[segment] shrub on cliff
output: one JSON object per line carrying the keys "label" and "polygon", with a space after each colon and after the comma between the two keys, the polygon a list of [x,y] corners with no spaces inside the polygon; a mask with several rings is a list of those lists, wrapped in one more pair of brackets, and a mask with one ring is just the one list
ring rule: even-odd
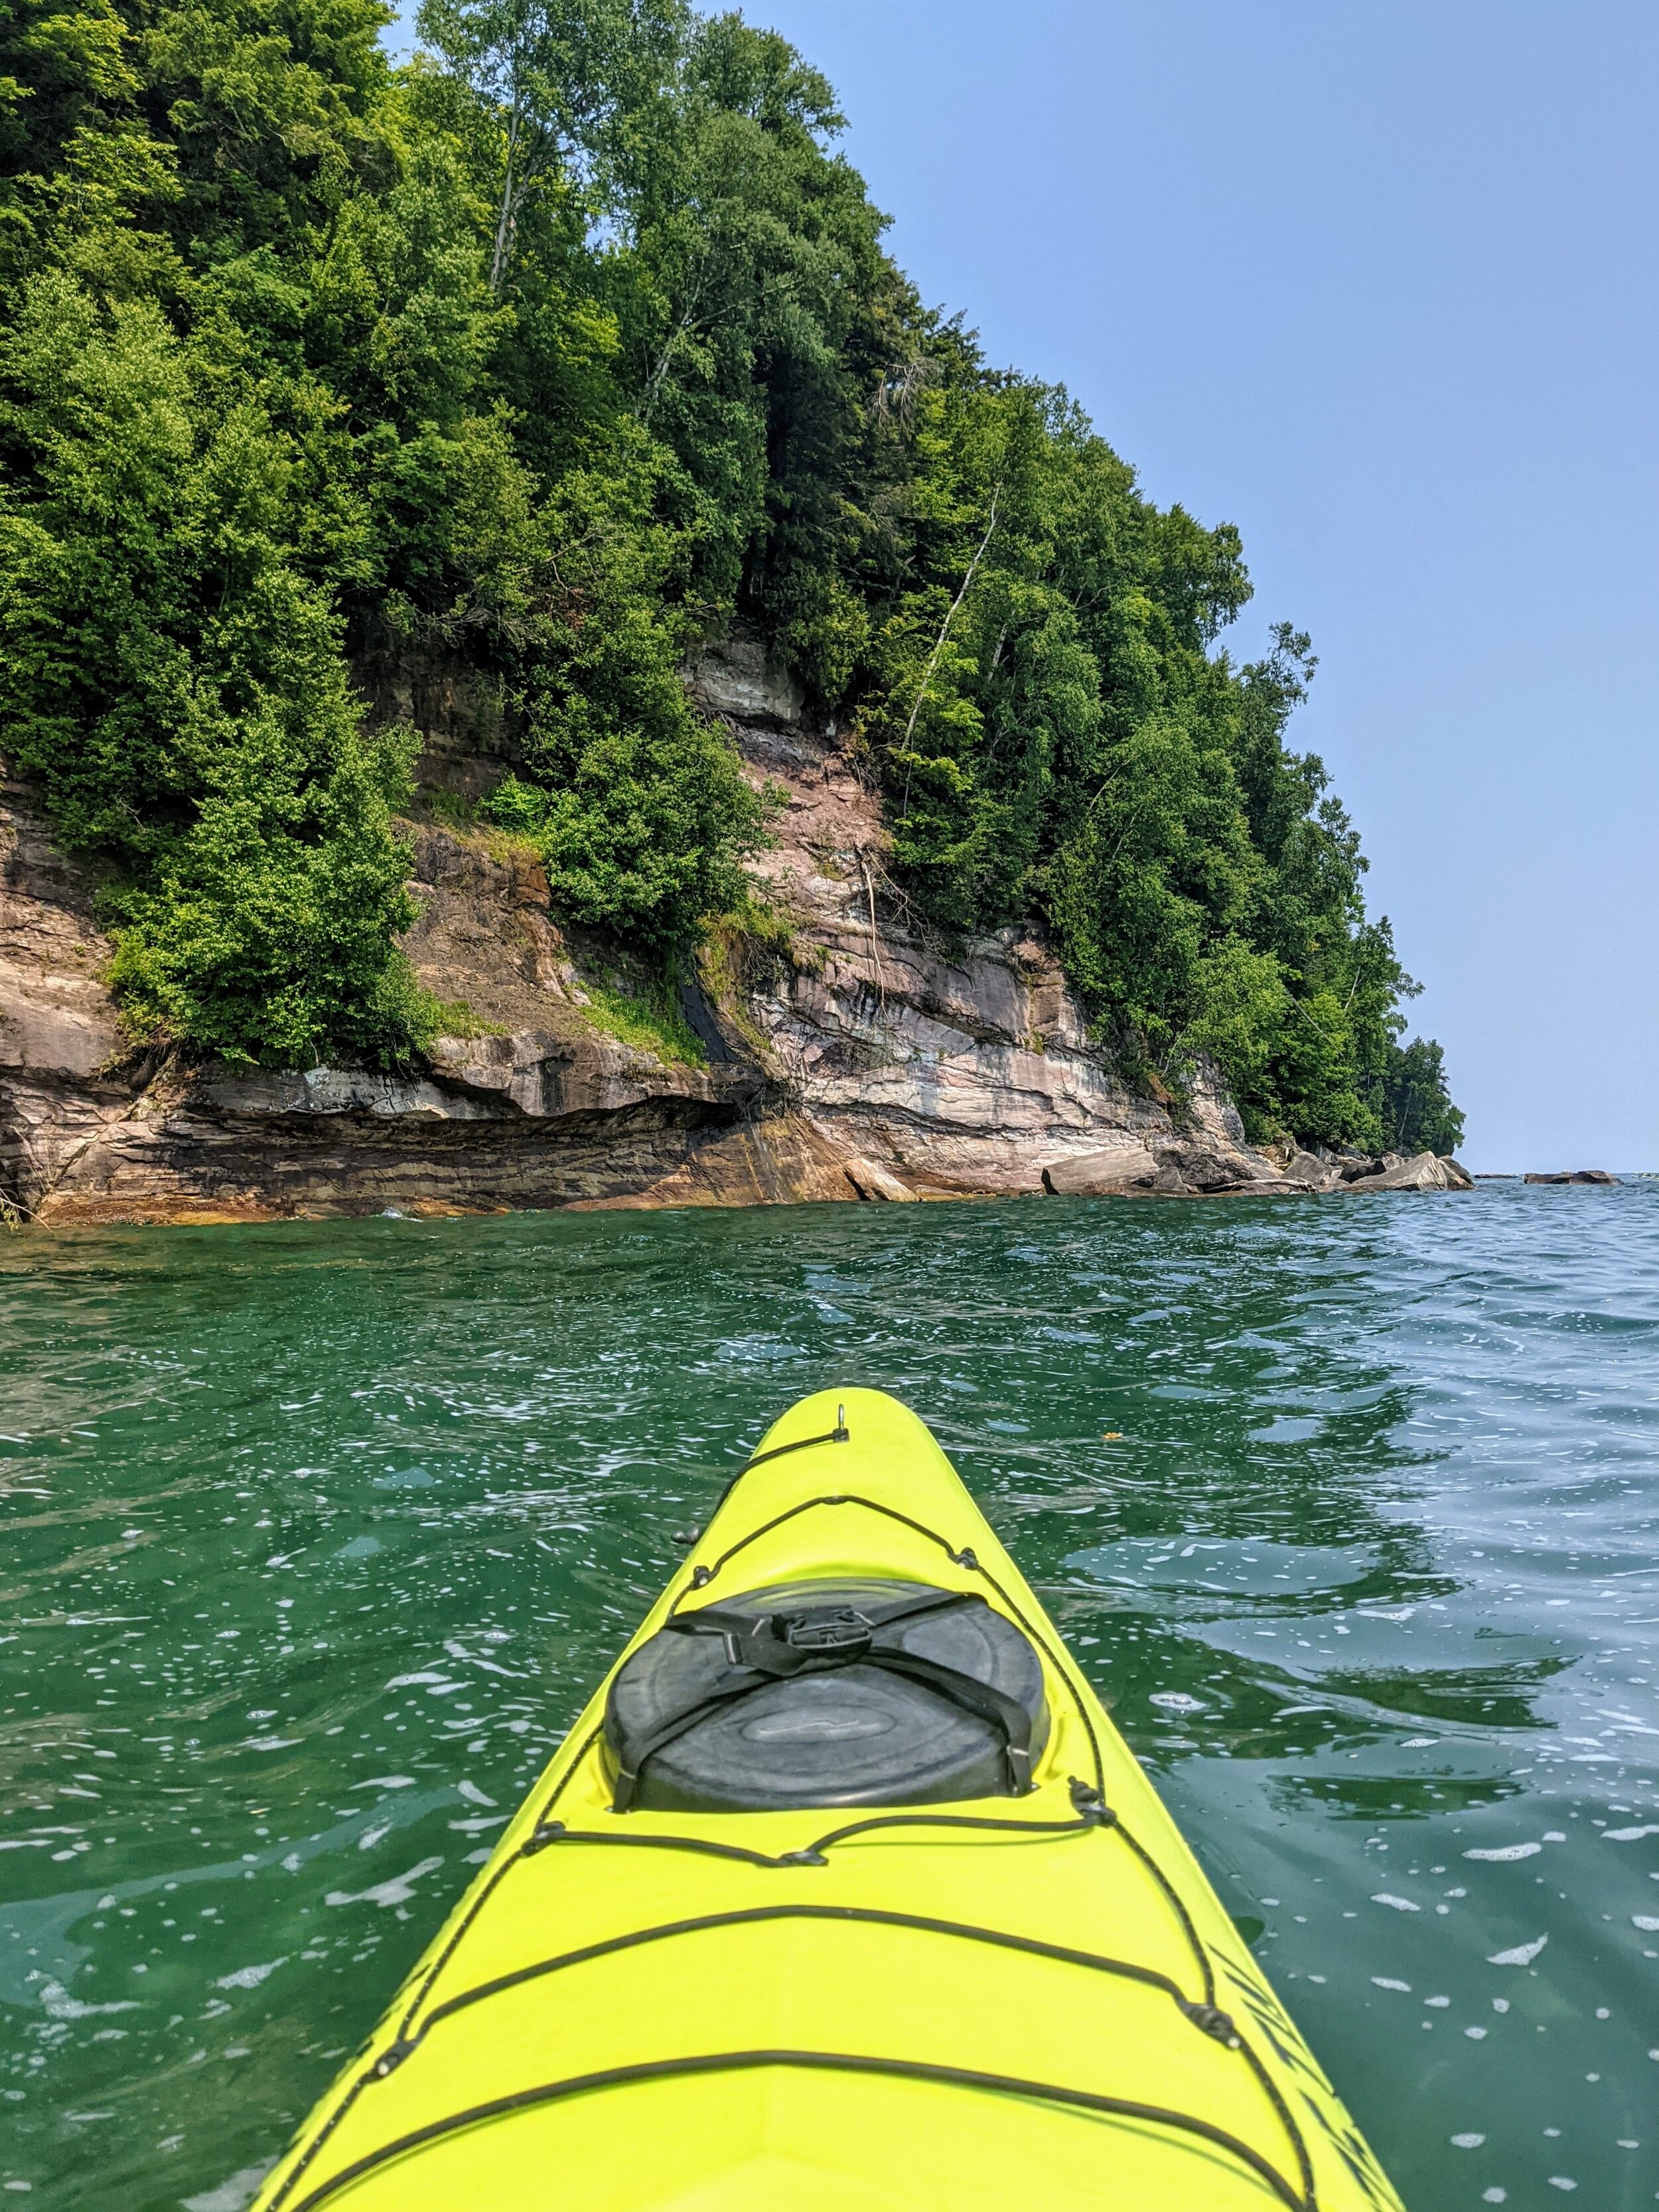
{"label": "shrub on cliff", "polygon": [[339,624],[328,594],[300,570],[283,532],[298,455],[262,408],[246,400],[222,410],[201,391],[205,371],[150,301],[99,303],[66,271],[52,271],[29,286],[0,355],[6,439],[16,482],[33,495],[0,511],[0,697],[9,752],[48,796],[66,841],[113,864],[105,904],[118,949],[112,976],[135,1033],[183,1040],[228,1058],[305,1064],[337,1056],[395,1061],[430,1036],[436,1017],[392,942],[415,913],[404,885],[409,855],[392,831],[391,805],[406,794],[413,744],[405,733],[366,734],[339,649]]}
{"label": "shrub on cliff", "polygon": [[745,781],[732,744],[694,712],[680,670],[691,636],[684,614],[669,599],[670,568],[681,552],[677,533],[653,522],[641,477],[581,471],[568,474],[537,524],[544,554],[526,605],[521,635],[504,653],[520,727],[526,775],[508,775],[484,804],[486,817],[532,838],[541,850],[555,906],[569,920],[635,940],[654,956],[670,956],[690,939],[703,917],[743,902],[742,860],[761,838],[763,804]]}

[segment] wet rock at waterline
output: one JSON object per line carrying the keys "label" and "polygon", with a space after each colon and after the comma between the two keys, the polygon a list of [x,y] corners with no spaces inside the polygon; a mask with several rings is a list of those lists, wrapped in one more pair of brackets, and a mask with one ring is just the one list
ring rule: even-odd
{"label": "wet rock at waterline", "polygon": [[1355,1192],[1389,1190],[1394,1191],[1466,1190],[1473,1188],[1473,1179],[1455,1159],[1442,1159],[1426,1152],[1384,1169],[1381,1173],[1359,1178],[1344,1187]]}
{"label": "wet rock at waterline", "polygon": [[[763,660],[732,646],[702,673],[701,703],[725,720],[752,780],[785,795],[775,839],[756,867],[785,933],[708,949],[684,1010],[704,1055],[693,1062],[637,1041],[649,1025],[618,1035],[592,988],[595,953],[573,944],[552,918],[545,872],[527,847],[431,822],[410,825],[419,917],[404,945],[420,981],[441,1000],[465,1001],[477,1033],[439,1039],[424,1065],[396,1078],[335,1067],[290,1072],[187,1066],[156,1056],[125,1056],[88,879],[58,852],[25,787],[0,790],[0,1198],[44,1222],[213,1221],[382,1212],[436,1214],[570,1206],[647,1207],[1039,1193],[1043,1165],[1115,1147],[1176,1146],[1170,1194],[1272,1175],[1210,1068],[1200,1067],[1178,1131],[1168,1102],[1124,1079],[1095,1043],[1054,953],[1034,927],[1012,927],[944,953],[909,928],[886,875],[881,809],[831,735],[815,732]],[[421,765],[434,790],[467,796],[495,778],[483,753],[467,768],[464,685],[445,693],[455,709]],[[1148,1157],[1149,1184],[1170,1162]]]}
{"label": "wet rock at waterline", "polygon": [[1054,1195],[1185,1195],[1273,1192],[1297,1188],[1274,1173],[1272,1163],[1251,1149],[1209,1136],[1196,1138],[1173,1136],[1133,1145],[1121,1145],[1046,1164],[1042,1171],[1042,1188]]}
{"label": "wet rock at waterline", "polygon": [[1050,1164],[1042,1169],[1042,1180],[1046,1191],[1057,1195],[1101,1195],[1149,1190],[1159,1173],[1161,1162],[1148,1148],[1128,1144]]}
{"label": "wet rock at waterline", "polygon": [[887,1169],[859,1155],[851,1155],[844,1162],[844,1173],[860,1196],[866,1200],[892,1202],[915,1202],[915,1194]]}
{"label": "wet rock at waterline", "polygon": [[1042,1185],[1050,1194],[1093,1196],[1302,1195],[1349,1192],[1470,1190],[1474,1182],[1456,1160],[1425,1152],[1406,1161],[1388,1156],[1387,1163],[1361,1163],[1374,1171],[1348,1177],[1338,1164],[1306,1152],[1294,1151],[1281,1174],[1255,1153],[1222,1152],[1209,1146],[1175,1140],[1156,1146],[1121,1146],[1044,1166]]}
{"label": "wet rock at waterline", "polygon": [[[691,1062],[638,1041],[650,1028],[616,1024],[590,987],[595,960],[553,921],[545,872],[529,848],[429,822],[409,824],[419,916],[404,945],[423,986],[471,1009],[477,1033],[438,1039],[423,1066],[392,1078],[352,1069],[237,1070],[127,1053],[105,975],[112,948],[95,926],[89,879],[59,852],[27,789],[0,788],[0,1200],[46,1222],[216,1221],[382,1212],[437,1214],[565,1206],[644,1207],[1019,1194],[1297,1195],[1337,1188],[1464,1188],[1451,1163],[1398,1185],[1394,1159],[1253,1146],[1213,1068],[1200,1062],[1185,1102],[1126,1078],[1094,1040],[1052,948],[1035,925],[1014,926],[945,951],[915,929],[885,870],[888,841],[878,801],[831,730],[816,728],[795,691],[757,649],[733,639],[692,672],[693,694],[727,729],[753,781],[782,795],[775,840],[754,867],[784,932],[708,948],[682,996],[703,1056]],[[422,665],[423,783],[432,796],[471,798],[499,779],[506,740],[435,647]],[[359,669],[374,714],[414,711],[401,698]]]}

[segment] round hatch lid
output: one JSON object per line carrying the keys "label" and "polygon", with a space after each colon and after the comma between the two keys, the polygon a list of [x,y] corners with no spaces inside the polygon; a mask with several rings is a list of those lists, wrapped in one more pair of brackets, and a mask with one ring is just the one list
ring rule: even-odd
{"label": "round hatch lid", "polygon": [[[695,1612],[648,1639],[618,1670],[606,1705],[605,1737],[619,1767],[633,1775],[630,1804],[647,1809],[753,1810],[916,1804],[1012,1794],[1008,1719],[1024,1722],[1033,1765],[1047,1740],[1048,1723],[1040,1661],[1023,1632],[976,1595],[945,1592],[922,1583],[871,1579],[792,1583],[751,1591],[711,1607],[699,1630]],[[801,1669],[784,1675],[766,1673],[772,1663]]]}

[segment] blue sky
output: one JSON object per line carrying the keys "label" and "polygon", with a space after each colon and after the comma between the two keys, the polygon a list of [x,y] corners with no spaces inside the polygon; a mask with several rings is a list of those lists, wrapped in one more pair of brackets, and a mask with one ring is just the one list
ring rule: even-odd
{"label": "blue sky", "polygon": [[1659,951],[1653,926],[1659,793],[1654,672],[1659,475],[1659,9],[1590,0],[759,0],[744,12],[788,35],[836,84],[850,122],[843,146],[893,220],[890,244],[928,299],[963,311],[993,359],[1066,384],[1158,498],[1241,526],[1257,592],[1231,643],[1250,654],[1279,618],[1310,629],[1322,665],[1292,737],[1323,755],[1371,856],[1371,904],[1392,917],[1406,964],[1427,985],[1412,1021],[1444,1044],[1474,1167],[1659,1166]]}

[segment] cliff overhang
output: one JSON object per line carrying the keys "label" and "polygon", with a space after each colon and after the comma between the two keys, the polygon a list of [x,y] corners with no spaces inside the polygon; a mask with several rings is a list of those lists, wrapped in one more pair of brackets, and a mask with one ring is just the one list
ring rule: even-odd
{"label": "cliff overhang", "polygon": [[[781,796],[775,842],[755,870],[777,923],[763,946],[711,945],[684,1008],[707,1056],[696,1062],[612,1035],[550,908],[546,877],[527,847],[429,820],[411,826],[419,917],[405,944],[419,978],[441,998],[469,1007],[472,1033],[440,1038],[422,1068],[400,1076],[332,1067],[289,1072],[198,1065],[125,1053],[88,880],[58,850],[25,788],[0,789],[0,1194],[15,1212],[47,1222],[262,1219],[333,1213],[478,1212],[520,1207],[691,1205],[1030,1194],[1063,1186],[1069,1163],[1121,1158],[1126,1170],[1152,1156],[1188,1189],[1291,1189],[1278,1164],[1248,1146],[1240,1119],[1212,1077],[1178,1108],[1126,1079],[1097,1043],[1050,947],[1028,926],[944,950],[911,927],[886,880],[881,808],[832,730],[814,726],[798,687],[740,638],[712,650],[689,678],[702,708],[730,730],[751,777]],[[492,727],[485,758],[466,752],[465,696],[428,670],[421,683],[446,705],[422,770],[437,790],[466,796],[510,747]],[[380,668],[370,688],[387,712],[405,704]]]}

